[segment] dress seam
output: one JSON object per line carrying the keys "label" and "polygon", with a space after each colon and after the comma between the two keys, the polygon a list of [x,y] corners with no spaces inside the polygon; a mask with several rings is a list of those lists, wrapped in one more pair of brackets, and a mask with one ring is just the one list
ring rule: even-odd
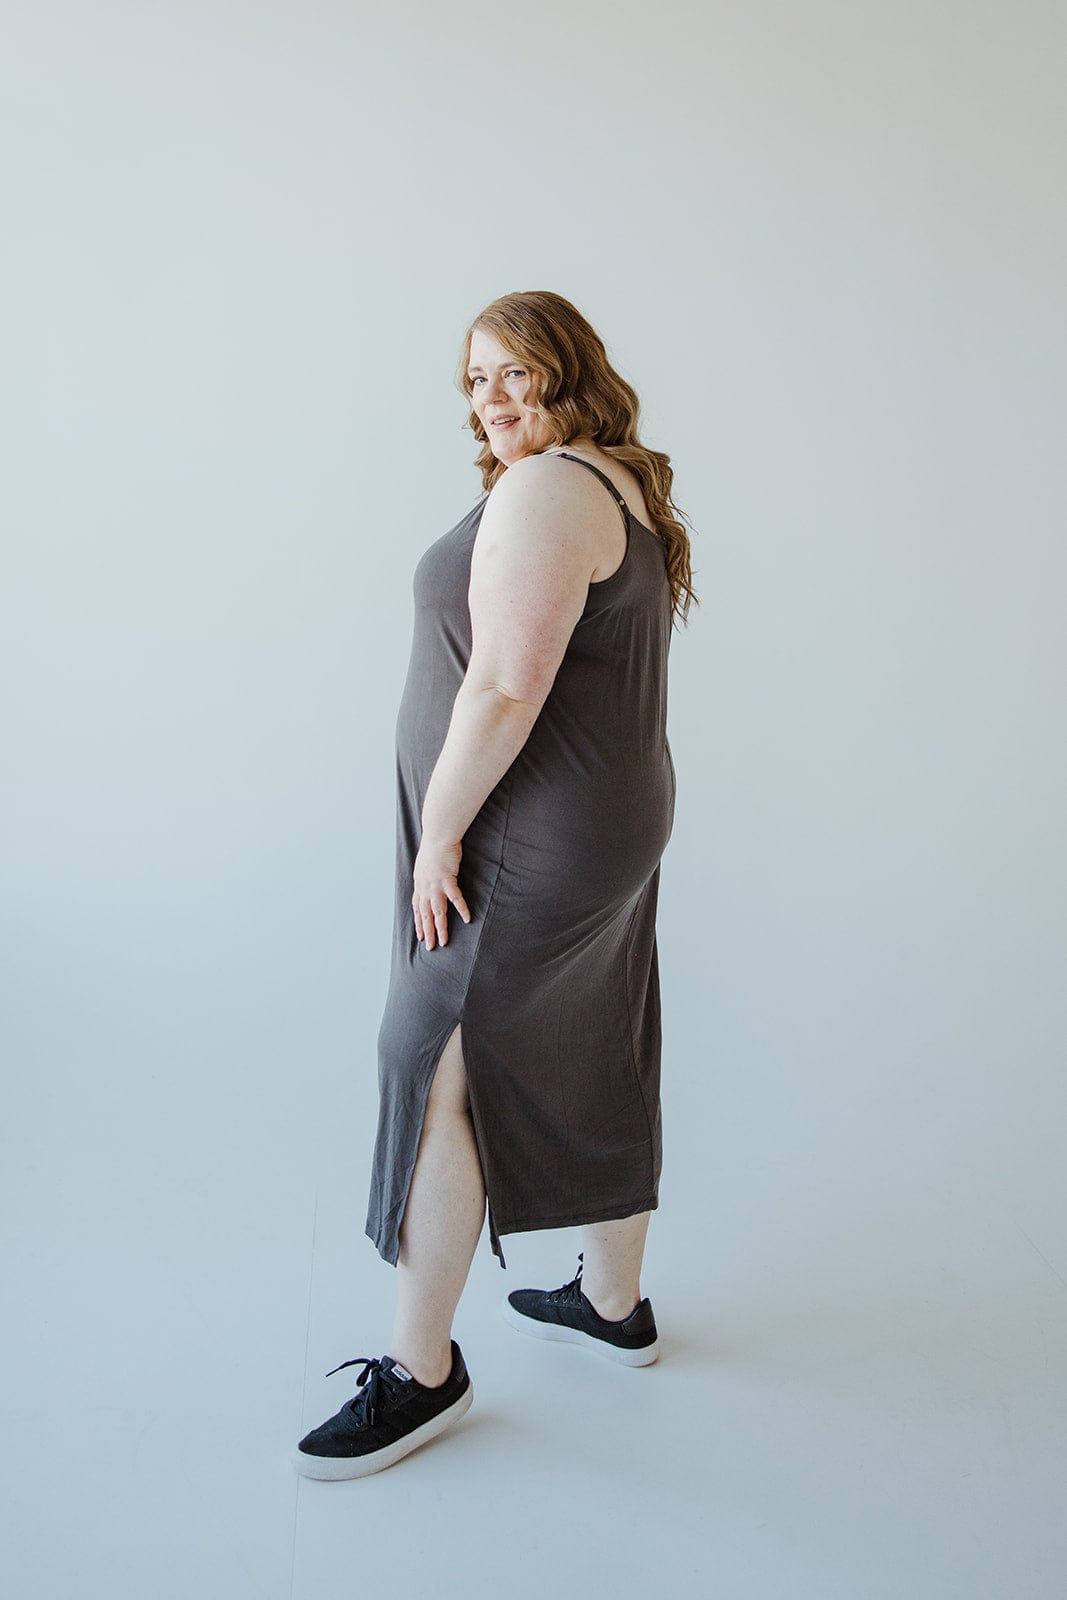
{"label": "dress seam", "polygon": [[637,1067],[630,993],[631,953],[631,940],[634,924],[642,901],[639,897],[627,927],[624,943],[624,990],[626,1002],[627,1020],[628,1058],[646,1121],[650,1152],[654,1145],[654,1133],[647,1100]]}
{"label": "dress seam", "polygon": [[[502,1268],[506,1266],[500,1240],[490,1191],[487,1160],[488,1145],[485,1139],[478,1094],[472,1091],[470,1073],[466,1071],[467,1087],[473,1129],[485,1186],[491,1250],[499,1258]],[[505,862],[505,854],[515,780],[513,770],[508,777],[507,802],[500,842],[500,859],[487,906],[480,935],[473,956],[459,1014],[460,1024],[465,1020],[471,986],[477,966],[478,956],[489,927]]]}
{"label": "dress seam", "polygon": [[[465,1021],[467,1000],[480,949],[488,926],[503,865],[503,851],[510,815],[513,779],[508,783],[507,806],[501,840],[501,856],[471,962],[470,973],[457,1014],[449,1020],[444,1040],[435,1055],[433,1068],[427,1078],[425,1092],[421,1097],[414,1152],[402,1186],[401,1197],[389,1213],[393,1224],[388,1231],[395,1236],[399,1255],[399,1231],[408,1205],[430,1093],[444,1051],[456,1030]],[[475,1096],[470,1096],[468,1072],[468,1087],[479,1160],[485,1181],[486,1167],[480,1113],[475,1112]],[[491,1243],[496,1236],[495,1253],[500,1254],[495,1219],[490,1209]],[[488,1208],[488,1184],[486,1180],[487,1204]]]}

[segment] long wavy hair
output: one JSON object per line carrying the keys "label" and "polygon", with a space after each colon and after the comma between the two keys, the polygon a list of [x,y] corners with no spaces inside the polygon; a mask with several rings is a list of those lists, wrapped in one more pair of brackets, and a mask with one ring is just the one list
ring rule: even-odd
{"label": "long wavy hair", "polygon": [[[571,302],[549,290],[508,293],[490,303],[474,318],[466,332],[456,384],[470,400],[474,388],[468,373],[472,335],[477,328],[488,332],[518,358],[530,373],[532,381],[525,402],[552,431],[557,448],[580,436],[594,439],[599,448],[633,470],[641,483],[654,531],[663,542],[672,600],[672,619],[687,622],[690,600],[700,603],[692,586],[691,545],[681,519],[688,520],[671,499],[673,472],[668,454],[645,447],[637,436],[640,406],[636,392],[610,364],[602,338]],[[484,489],[489,491],[507,467],[494,455],[485,430],[472,407],[467,423],[482,446],[476,459]]]}

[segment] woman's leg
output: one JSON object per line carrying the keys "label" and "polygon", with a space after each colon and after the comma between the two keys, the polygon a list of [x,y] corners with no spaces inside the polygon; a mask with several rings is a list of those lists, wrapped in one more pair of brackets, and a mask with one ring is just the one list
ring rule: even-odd
{"label": "woman's leg", "polygon": [[612,1321],[621,1321],[631,1313],[641,1299],[640,1274],[647,1231],[651,1212],[645,1212],[628,1218],[588,1225],[581,1230],[583,1257],[582,1290],[601,1316]]}
{"label": "woman's leg", "polygon": [[441,1055],[431,1088],[413,1176],[400,1230],[396,1310],[388,1353],[409,1370],[420,1383],[436,1387],[445,1381],[451,1369],[451,1333],[453,1320],[485,1219],[486,1193],[471,1119],[459,1024]]}

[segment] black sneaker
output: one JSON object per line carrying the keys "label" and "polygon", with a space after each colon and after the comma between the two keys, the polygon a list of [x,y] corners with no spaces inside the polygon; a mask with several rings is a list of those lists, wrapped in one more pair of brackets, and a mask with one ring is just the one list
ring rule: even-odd
{"label": "black sneaker", "polygon": [[359,1357],[341,1364],[331,1372],[363,1363],[363,1370],[357,1377],[358,1392],[337,1414],[302,1438],[293,1458],[297,1472],[322,1481],[357,1478],[388,1467],[460,1419],[472,1403],[473,1389],[459,1345],[452,1339],[452,1370],[442,1386],[423,1386],[401,1364],[386,1354],[381,1360]]}
{"label": "black sneaker", "polygon": [[645,1297],[625,1319],[614,1321],[601,1317],[580,1287],[583,1257],[580,1252],[578,1273],[569,1283],[555,1290],[520,1289],[511,1292],[502,1303],[503,1318],[514,1328],[539,1338],[587,1345],[612,1360],[630,1366],[644,1366],[658,1358],[658,1335],[651,1302]]}

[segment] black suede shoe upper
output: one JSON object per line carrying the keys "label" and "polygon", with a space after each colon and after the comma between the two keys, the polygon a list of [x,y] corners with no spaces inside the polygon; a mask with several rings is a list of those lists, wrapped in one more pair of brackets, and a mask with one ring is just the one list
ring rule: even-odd
{"label": "black suede shoe upper", "polygon": [[450,1406],[468,1389],[470,1380],[459,1345],[452,1339],[452,1369],[444,1384],[430,1389],[420,1383],[389,1355],[376,1359],[361,1357],[342,1363],[334,1372],[348,1366],[363,1364],[357,1379],[360,1391],[332,1417],[304,1437],[298,1447],[305,1454],[335,1458],[363,1456],[394,1443]]}
{"label": "black suede shoe upper", "polygon": [[570,1282],[554,1290],[522,1289],[511,1292],[507,1298],[516,1311],[537,1321],[555,1323],[575,1328],[623,1348],[643,1349],[657,1340],[657,1329],[651,1303],[647,1297],[641,1300],[627,1318],[617,1322],[602,1318],[581,1289],[583,1254],[579,1253],[579,1271]]}

